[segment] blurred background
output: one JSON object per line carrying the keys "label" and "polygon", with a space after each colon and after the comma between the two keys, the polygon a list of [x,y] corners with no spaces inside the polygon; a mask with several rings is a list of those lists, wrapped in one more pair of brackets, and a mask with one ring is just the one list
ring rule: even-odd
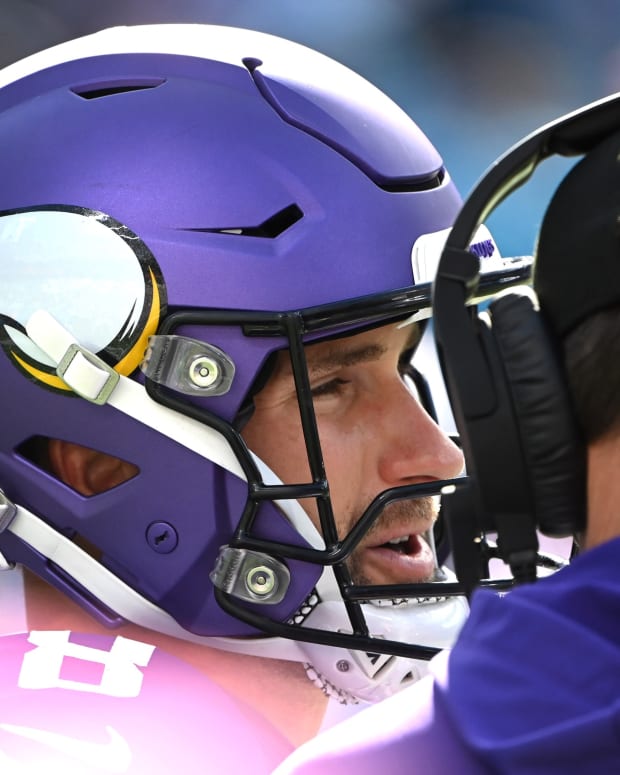
{"label": "blurred background", "polygon": [[[0,0],[0,65],[4,65],[47,46],[109,26],[158,22],[203,22],[248,27],[284,36],[322,51],[361,73],[395,99],[418,123],[442,153],[451,174],[464,196],[495,158],[525,134],[561,114],[620,89],[620,4],[615,0],[422,0],[160,0]],[[490,224],[504,255],[530,253],[542,210],[566,163],[547,162],[533,180],[492,217]]]}

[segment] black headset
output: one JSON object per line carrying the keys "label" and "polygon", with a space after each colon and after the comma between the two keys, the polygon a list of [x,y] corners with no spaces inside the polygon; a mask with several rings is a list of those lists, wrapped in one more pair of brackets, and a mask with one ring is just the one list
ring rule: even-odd
{"label": "black headset", "polygon": [[583,155],[620,127],[620,93],[588,105],[538,129],[498,159],[477,184],[465,202],[451,230],[441,256],[433,289],[434,329],[439,358],[469,471],[464,486],[443,497],[442,509],[454,557],[455,571],[469,593],[488,573],[486,533],[497,533],[496,554],[509,565],[516,582],[534,580],[539,559],[537,532],[556,537],[575,535],[585,526],[585,448],[575,422],[559,355],[559,347],[530,295],[511,291],[491,302],[484,317],[479,316],[474,301],[480,278],[480,258],[467,248],[477,228],[506,197],[528,180],[539,163],[554,155],[569,156]]}

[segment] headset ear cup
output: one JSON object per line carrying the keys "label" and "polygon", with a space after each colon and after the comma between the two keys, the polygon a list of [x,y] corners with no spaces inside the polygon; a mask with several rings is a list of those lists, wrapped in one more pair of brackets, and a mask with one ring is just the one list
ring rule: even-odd
{"label": "headset ear cup", "polygon": [[550,536],[567,536],[583,528],[585,520],[586,484],[585,448],[577,427],[557,348],[541,314],[535,309],[531,298],[525,294],[510,293],[495,300],[489,307],[493,335],[503,364],[508,394],[511,398],[534,506],[534,517],[541,532]]}

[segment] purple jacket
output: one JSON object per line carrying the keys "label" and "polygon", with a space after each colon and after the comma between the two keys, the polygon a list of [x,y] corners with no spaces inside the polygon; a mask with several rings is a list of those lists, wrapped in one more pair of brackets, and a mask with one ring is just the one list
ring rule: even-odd
{"label": "purple jacket", "polygon": [[305,775],[426,773],[432,775],[448,773],[579,774],[620,772],[620,538],[577,557],[569,567],[532,585],[524,586],[502,597],[488,591],[475,594],[471,614],[452,653],[439,655],[431,664],[432,675],[397,695],[332,728],[294,753],[275,773]]}

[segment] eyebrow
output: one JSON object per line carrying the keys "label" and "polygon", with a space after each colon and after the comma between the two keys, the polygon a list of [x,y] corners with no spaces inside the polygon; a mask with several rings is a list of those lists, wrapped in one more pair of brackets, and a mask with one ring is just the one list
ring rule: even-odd
{"label": "eyebrow", "polygon": [[[377,342],[352,349],[344,348],[336,349],[313,358],[311,350],[307,351],[307,361],[309,373],[314,376],[319,376],[335,368],[352,366],[362,363],[379,360],[389,349],[384,345]],[[419,326],[412,326],[412,330],[401,351],[403,353],[417,345],[421,338],[422,332]]]}
{"label": "eyebrow", "polygon": [[317,357],[308,356],[308,371],[314,375],[319,375],[334,368],[354,366],[362,362],[368,362],[377,360],[386,353],[387,349],[384,345],[376,344],[372,344],[353,349],[345,349],[332,351]]}

